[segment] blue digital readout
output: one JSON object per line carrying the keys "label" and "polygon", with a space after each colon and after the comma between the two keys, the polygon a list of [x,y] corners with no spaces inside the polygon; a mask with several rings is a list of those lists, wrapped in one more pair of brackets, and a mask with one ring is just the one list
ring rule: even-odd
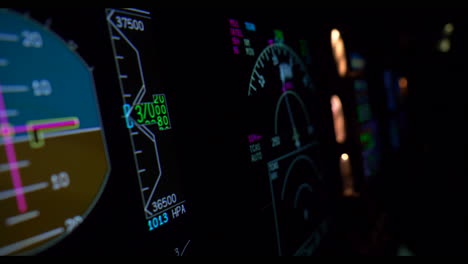
{"label": "blue digital readout", "polygon": [[166,224],[170,221],[169,217],[167,213],[162,213],[164,214],[155,217],[148,221],[149,231],[153,231]]}

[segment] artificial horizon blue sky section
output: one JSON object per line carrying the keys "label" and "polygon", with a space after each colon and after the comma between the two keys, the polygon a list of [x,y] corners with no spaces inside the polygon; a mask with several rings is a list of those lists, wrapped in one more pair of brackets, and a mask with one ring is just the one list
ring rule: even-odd
{"label": "artificial horizon blue sky section", "polygon": [[[51,32],[45,29],[39,24],[19,14],[0,8],[0,34],[6,34],[19,37],[18,41],[0,41],[0,58],[8,60],[8,65],[0,68],[0,83],[2,87],[8,85],[21,85],[29,87],[28,92],[10,93],[4,93],[7,109],[18,111],[19,115],[8,118],[11,125],[23,125],[29,121],[73,117],[80,118],[80,129],[101,127],[99,113],[92,74],[85,63],[77,54],[70,50],[64,41]],[[39,48],[24,48],[22,31],[39,32],[43,41],[43,46]],[[51,84],[53,90],[51,96],[35,96],[32,86],[34,80],[48,80]]]}

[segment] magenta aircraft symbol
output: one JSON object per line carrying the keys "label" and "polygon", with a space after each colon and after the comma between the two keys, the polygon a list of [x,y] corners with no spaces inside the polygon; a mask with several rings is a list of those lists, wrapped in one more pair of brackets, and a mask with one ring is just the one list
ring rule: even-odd
{"label": "magenta aircraft symbol", "polygon": [[22,213],[28,212],[28,207],[23,186],[23,184],[17,160],[17,155],[13,140],[14,134],[35,131],[47,130],[50,129],[64,127],[75,127],[79,125],[79,120],[75,119],[55,122],[48,122],[24,125],[16,126],[11,126],[8,119],[7,110],[1,84],[0,85],[0,136],[3,137],[6,155],[16,196],[18,210]]}

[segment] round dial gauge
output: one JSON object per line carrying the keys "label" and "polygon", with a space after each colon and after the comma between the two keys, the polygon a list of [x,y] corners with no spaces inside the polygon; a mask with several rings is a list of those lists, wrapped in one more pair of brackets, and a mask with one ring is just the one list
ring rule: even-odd
{"label": "round dial gauge", "polygon": [[252,162],[265,170],[265,166],[268,171],[274,210],[279,253],[283,255],[306,254],[311,247],[311,243],[322,219],[320,205],[322,177],[315,161],[316,155],[316,146],[315,123],[311,105],[314,101],[314,88],[312,80],[302,59],[292,48],[282,43],[270,45],[260,54],[255,64],[249,85],[250,133],[249,139],[252,153],[257,151],[256,156],[252,156]]}
{"label": "round dial gauge", "polygon": [[[252,75],[249,87],[249,96],[258,98],[262,100],[263,109],[268,110],[273,110],[274,116],[274,124],[272,136],[282,137],[278,139],[285,140],[285,144],[300,147],[309,135],[313,135],[314,131],[308,108],[302,98],[302,93],[307,93],[311,91],[313,87],[312,81],[302,60],[291,48],[283,44],[274,44],[266,48],[260,55],[255,65]],[[272,109],[266,109],[267,105],[275,107]],[[276,143],[280,145],[285,145],[278,142]],[[269,125],[264,128],[272,127]],[[271,100],[267,103],[265,100]]]}
{"label": "round dial gauge", "polygon": [[53,245],[71,233],[79,224],[83,222],[98,200],[107,180],[109,166],[92,73],[90,69],[78,54],[73,51],[63,40],[42,25],[18,13],[5,9],[0,9],[0,215],[0,255],[13,255],[35,253]]}

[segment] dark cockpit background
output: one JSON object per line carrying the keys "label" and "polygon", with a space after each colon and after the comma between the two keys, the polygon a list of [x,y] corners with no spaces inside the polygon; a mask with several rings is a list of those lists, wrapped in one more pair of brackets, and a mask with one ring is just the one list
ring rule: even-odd
{"label": "dark cockpit background", "polygon": [[[156,230],[141,209],[141,197],[134,160],[134,146],[128,134],[128,116],[126,121],[115,53],[119,48],[109,31],[112,32],[106,19],[112,16],[109,10],[130,11],[121,9],[34,9],[34,8],[14,8],[14,13],[25,14],[42,24],[52,21],[50,28],[63,39],[72,40],[80,46],[76,52],[92,67],[109,157],[110,171],[108,181],[97,204],[81,225],[63,240],[35,253],[40,255],[110,255],[116,252],[142,255],[413,255],[464,254],[468,246],[468,221],[464,204],[467,199],[465,120],[468,113],[465,93],[468,47],[466,9],[385,8],[208,9],[142,8],[151,14],[151,28],[136,42],[144,48],[143,67],[151,94],[166,94],[173,130],[161,133],[160,153],[168,175],[178,175],[160,195],[171,195],[171,187],[185,194],[187,214]],[[288,220],[290,212],[275,195],[275,172],[283,173],[285,161],[274,156],[279,150],[271,149],[271,159],[277,162],[252,162],[255,144],[262,142],[264,157],[268,158],[265,142],[255,138],[254,132],[266,136],[270,100],[277,100],[275,93],[260,96],[259,101],[250,100],[256,59],[265,48],[287,44],[302,58],[316,90],[301,94],[315,125],[313,144],[317,142],[318,148],[304,150],[304,155],[313,159],[325,180],[320,182],[319,198],[311,197],[313,212],[304,210],[303,218],[318,218],[303,233]],[[334,107],[341,108],[346,138],[340,139],[334,127]],[[240,57],[235,48],[242,39]],[[248,57],[251,45],[256,55]],[[306,173],[307,168],[301,168],[298,173]],[[262,133],[251,128],[257,125]]]}

